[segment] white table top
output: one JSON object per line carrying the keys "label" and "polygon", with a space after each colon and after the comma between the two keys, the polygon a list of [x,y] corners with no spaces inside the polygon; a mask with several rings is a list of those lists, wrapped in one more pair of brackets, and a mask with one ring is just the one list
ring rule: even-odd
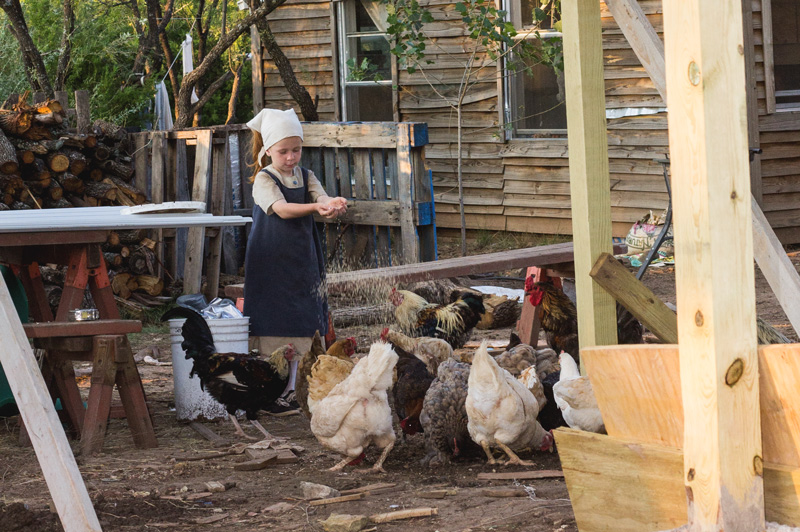
{"label": "white table top", "polygon": [[113,206],[111,207],[83,207],[56,209],[37,209],[6,211],[0,211],[0,233],[42,232],[65,229],[74,231],[144,229],[198,227],[243,226],[252,221],[252,218],[239,216],[216,216],[207,213],[143,214],[122,214],[123,206]]}

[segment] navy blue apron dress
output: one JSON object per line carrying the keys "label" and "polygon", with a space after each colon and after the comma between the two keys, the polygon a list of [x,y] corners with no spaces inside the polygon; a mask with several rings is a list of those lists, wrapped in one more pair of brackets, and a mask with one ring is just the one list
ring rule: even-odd
{"label": "navy blue apron dress", "polygon": [[[328,307],[324,284],[325,270],[321,241],[312,215],[288,219],[284,219],[276,214],[269,215],[258,205],[253,206],[253,223],[247,244],[245,262],[244,315],[250,317],[250,336],[312,337],[318,329],[323,335],[327,330]],[[277,185],[288,203],[310,203],[307,169],[302,168],[303,186],[299,188],[287,188],[270,172],[264,171]]]}

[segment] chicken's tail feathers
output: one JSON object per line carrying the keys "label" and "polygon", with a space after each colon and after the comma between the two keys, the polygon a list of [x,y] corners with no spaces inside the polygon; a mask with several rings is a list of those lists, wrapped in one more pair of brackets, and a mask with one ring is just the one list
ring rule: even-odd
{"label": "chicken's tail feathers", "polygon": [[187,358],[194,358],[199,355],[203,355],[207,356],[216,352],[213,337],[210,329],[204,318],[200,314],[195,311],[185,307],[175,307],[162,315],[161,321],[185,318],[185,321],[182,327],[182,335],[184,339],[182,346],[185,352]]}

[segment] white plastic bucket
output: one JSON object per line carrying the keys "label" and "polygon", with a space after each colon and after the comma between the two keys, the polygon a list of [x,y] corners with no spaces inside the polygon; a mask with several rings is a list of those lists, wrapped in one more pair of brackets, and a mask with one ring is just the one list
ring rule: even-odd
{"label": "white plastic bucket", "polygon": [[[181,346],[183,339],[181,332],[184,319],[168,319],[172,349],[174,390],[177,420],[195,420],[199,418],[209,420],[228,417],[227,411],[224,406],[218,402],[205,391],[201,389],[200,380],[197,375],[190,377],[193,361],[185,359],[185,354]],[[217,351],[221,353],[233,352],[238,353],[248,353],[249,318],[235,318],[206,320],[212,334]]]}

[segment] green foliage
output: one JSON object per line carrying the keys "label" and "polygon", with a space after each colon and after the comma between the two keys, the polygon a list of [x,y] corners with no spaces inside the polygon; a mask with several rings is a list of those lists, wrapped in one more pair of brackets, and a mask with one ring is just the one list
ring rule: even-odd
{"label": "green foliage", "polygon": [[[507,12],[496,8],[494,0],[463,0],[456,3],[455,7],[475,44],[474,50],[484,49],[489,57],[494,60],[505,58],[507,68],[513,70],[519,68],[530,68],[531,63],[541,63],[549,65],[558,70],[563,70],[563,57],[560,39],[552,39],[542,35],[538,29],[542,24],[560,32],[560,0],[540,0],[540,5],[534,9],[532,24],[537,28],[533,35],[526,39],[519,38],[518,31],[507,19]],[[422,62],[432,63],[425,59],[427,37],[424,32],[424,24],[434,21],[432,14],[415,0],[383,0],[387,6],[389,27],[386,32],[393,38],[394,44],[391,51],[412,74]]]}
{"label": "green foliage", "polygon": [[[71,94],[76,90],[89,90],[92,119],[105,119],[121,125],[144,125],[153,119],[150,112],[156,82],[164,78],[170,65],[163,62],[158,71],[133,73],[132,69],[138,46],[138,38],[134,30],[133,14],[128,4],[103,0],[74,0],[75,29],[72,35],[71,61],[65,89]],[[51,80],[55,80],[62,30],[62,4],[51,0],[24,0],[23,9],[31,36],[41,54]],[[24,71],[18,42],[6,28],[0,32],[0,102],[10,93],[20,93],[30,88]],[[174,15],[166,33],[174,54],[178,54],[186,33],[192,32],[195,39],[194,53],[198,53],[194,16],[200,4],[200,0],[176,0]],[[204,81],[208,85],[230,67],[239,66],[250,47],[249,35],[245,33],[213,67]],[[202,110],[202,125],[221,124],[225,122],[232,81],[228,81]],[[245,122],[252,111],[252,88],[249,60],[243,68],[236,122]],[[221,33],[222,10],[219,4],[212,18],[208,48],[213,47]],[[235,0],[228,0],[228,29],[247,13],[238,11]],[[141,24],[146,26],[144,2],[140,1]],[[181,70],[181,61],[179,57],[172,67]],[[7,24],[4,12],[0,14],[0,23]],[[171,87],[167,79],[167,87],[171,94]]]}
{"label": "green foliage", "polygon": [[379,81],[383,80],[383,76],[378,71],[378,67],[366,57],[362,59],[361,64],[357,64],[355,58],[348,59],[346,63],[348,74],[348,81]]}

